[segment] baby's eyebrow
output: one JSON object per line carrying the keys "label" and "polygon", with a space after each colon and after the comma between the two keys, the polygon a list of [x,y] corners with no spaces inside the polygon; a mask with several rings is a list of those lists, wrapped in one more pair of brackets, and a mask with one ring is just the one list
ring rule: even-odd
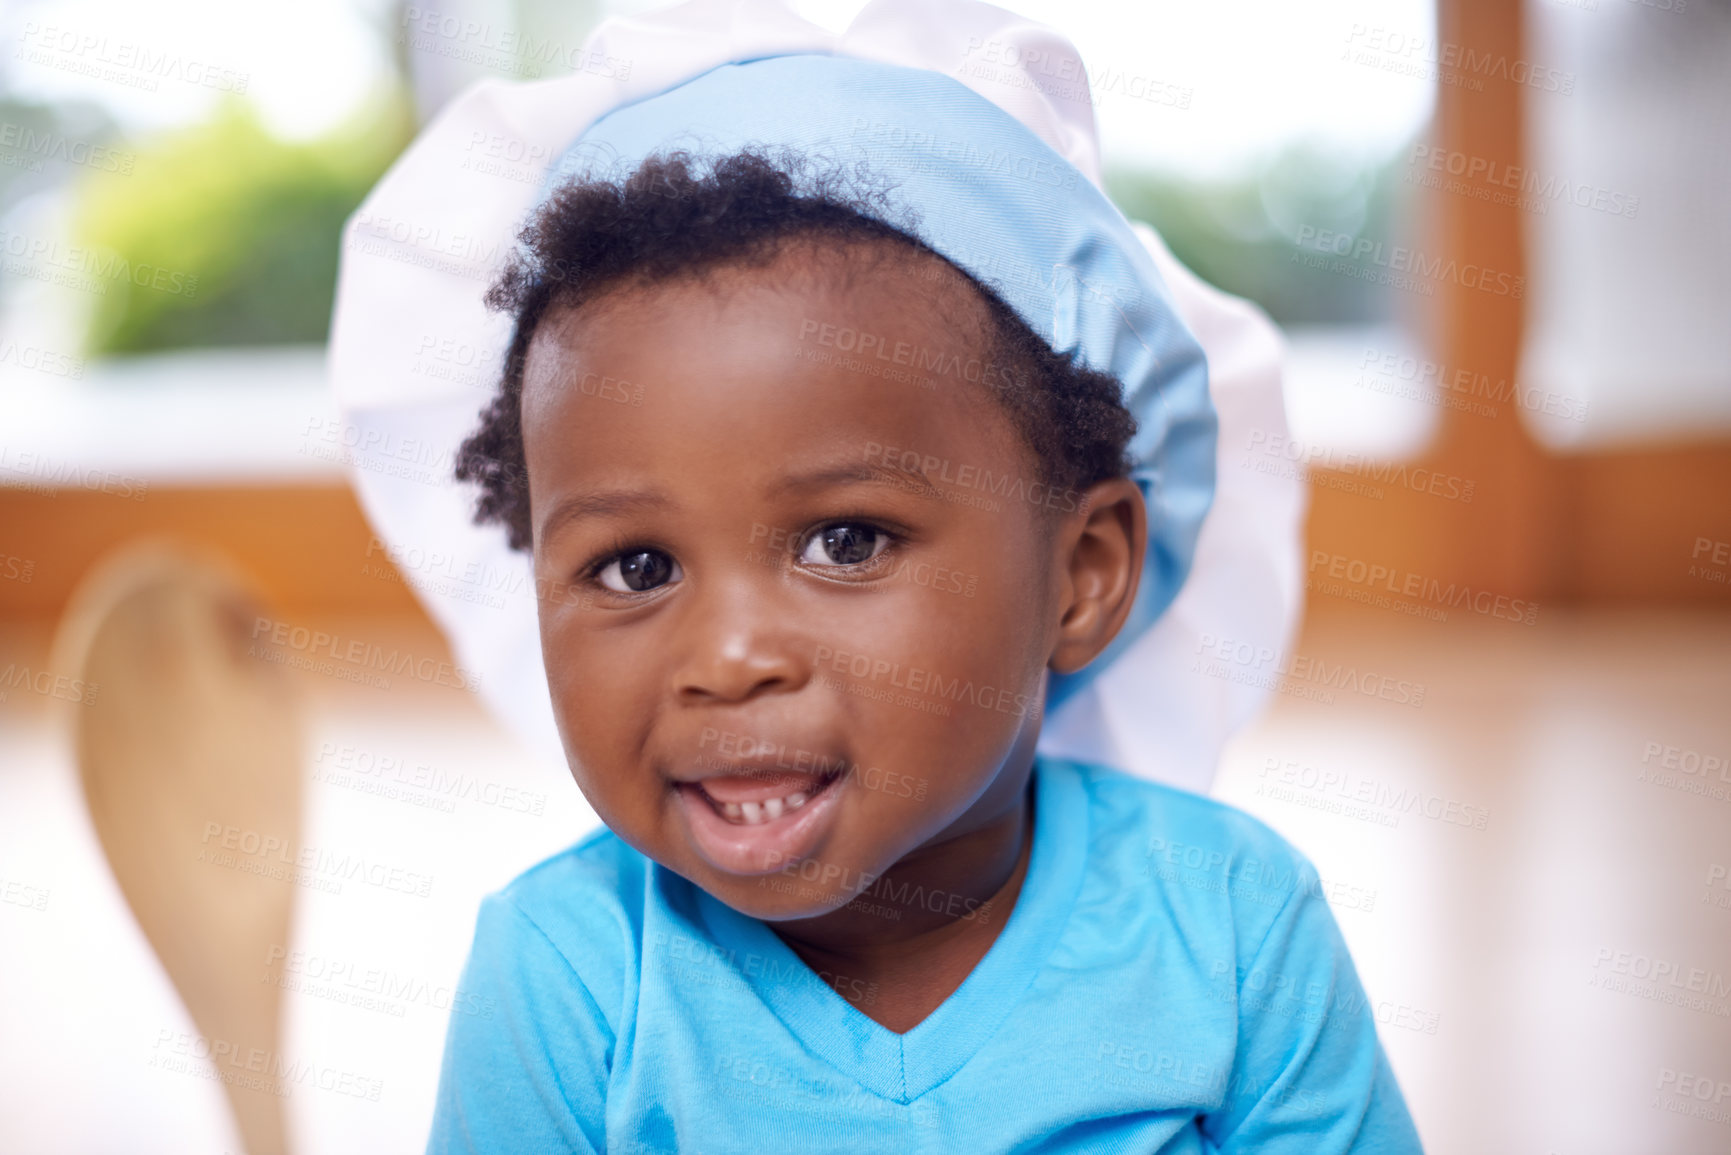
{"label": "baby's eyebrow", "polygon": [[565,497],[554,503],[541,523],[537,536],[546,540],[572,523],[586,517],[614,517],[626,514],[667,507],[672,503],[665,495],[652,491],[630,490],[600,490],[581,492]]}
{"label": "baby's eyebrow", "polygon": [[923,481],[927,489],[936,489],[923,472],[896,468],[881,463],[854,461],[820,467],[800,473],[785,476],[770,486],[768,492],[770,496],[779,496],[790,490],[807,489],[854,483],[875,482],[906,490],[912,480]]}
{"label": "baby's eyebrow", "polygon": [[[573,523],[588,517],[611,517],[669,508],[673,503],[669,497],[655,490],[624,489],[584,491],[561,498],[551,506],[539,526],[537,537],[547,541]],[[906,470],[879,463],[852,461],[833,464],[782,477],[768,487],[768,496],[778,497],[792,491],[866,482],[882,484],[910,492],[910,482],[918,482],[935,497],[938,489],[922,471]]]}

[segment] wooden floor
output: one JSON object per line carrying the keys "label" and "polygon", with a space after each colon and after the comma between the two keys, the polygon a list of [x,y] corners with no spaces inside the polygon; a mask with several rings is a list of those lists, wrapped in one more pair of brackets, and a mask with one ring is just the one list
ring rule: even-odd
{"label": "wooden floor", "polygon": [[[1317,864],[1380,1020],[1382,1036],[1431,1153],[1723,1153],[1731,1147],[1731,614],[1542,614],[1533,626],[1452,612],[1447,622],[1322,606],[1291,655],[1306,672],[1228,752],[1215,792],[1278,828]],[[307,730],[307,844],[322,858],[363,853],[376,876],[416,879],[414,889],[350,878],[336,890],[302,886],[292,938],[258,973],[286,989],[285,1066],[302,1077],[284,1099],[297,1152],[418,1152],[424,1143],[445,1024],[479,896],[578,836],[595,821],[567,777],[515,747],[462,691],[407,682],[388,690],[297,672]],[[239,1149],[213,1067],[120,898],[89,829],[53,695],[12,687],[0,703],[0,1090],[0,1150],[217,1152]],[[441,643],[419,619],[326,622],[331,632],[437,653]],[[0,629],[0,667],[45,663],[48,629],[26,620]],[[1417,706],[1374,696],[1385,678],[1424,689]]]}
{"label": "wooden floor", "polygon": [[1419,708],[1337,693],[1334,704],[1283,696],[1260,724],[1232,745],[1215,793],[1265,819],[1315,860],[1383,1023],[1381,1033],[1429,1151],[1441,1153],[1706,1153],[1731,1151],[1731,887],[1731,615],[1570,615],[1546,609],[1533,627],[1492,619],[1421,622],[1378,610],[1314,620],[1299,648],[1304,654],[1425,685]]}

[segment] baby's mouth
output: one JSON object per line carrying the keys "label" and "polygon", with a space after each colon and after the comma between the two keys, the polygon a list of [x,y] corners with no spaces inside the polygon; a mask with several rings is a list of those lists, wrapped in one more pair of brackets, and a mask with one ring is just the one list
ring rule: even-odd
{"label": "baby's mouth", "polygon": [[841,776],[839,771],[824,775],[778,772],[755,772],[743,769],[740,773],[716,776],[693,782],[678,783],[679,788],[695,792],[722,818],[730,824],[745,826],[763,825],[802,808],[829,789]]}
{"label": "baby's mouth", "polygon": [[692,850],[712,868],[737,879],[765,875],[802,861],[821,849],[837,825],[842,804],[849,794],[852,764],[843,758],[787,757],[778,746],[740,757],[701,756],[672,773],[670,783]]}

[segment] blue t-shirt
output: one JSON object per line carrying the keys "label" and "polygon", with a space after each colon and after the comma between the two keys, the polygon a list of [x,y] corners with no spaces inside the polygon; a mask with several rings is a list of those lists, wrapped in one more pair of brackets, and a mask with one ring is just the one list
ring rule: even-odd
{"label": "blue t-shirt", "polygon": [[[996,941],[962,985],[920,1025],[897,1035],[858,1010],[876,995],[867,984],[812,972],[763,922],[743,916],[601,830],[484,901],[463,982],[464,1006],[489,1012],[452,1014],[429,1152],[805,1153],[1108,1152],[1408,1153],[1421,1147],[1375,1031],[1375,1019],[1310,864],[1268,828],[1232,807],[1100,767],[1042,758],[1036,762],[1034,833],[1025,883]],[[893,896],[896,903],[945,901],[911,892]]]}

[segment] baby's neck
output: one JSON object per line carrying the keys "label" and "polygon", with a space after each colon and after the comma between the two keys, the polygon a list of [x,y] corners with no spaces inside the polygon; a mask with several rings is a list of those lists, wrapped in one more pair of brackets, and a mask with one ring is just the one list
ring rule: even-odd
{"label": "baby's neck", "polygon": [[966,979],[995,942],[1016,903],[1027,872],[1033,833],[1032,788],[1019,790],[1015,802],[998,817],[972,832],[905,858],[847,906],[820,918],[773,924],[777,934],[807,964],[859,1010],[892,1032],[906,1033],[936,1010]]}

